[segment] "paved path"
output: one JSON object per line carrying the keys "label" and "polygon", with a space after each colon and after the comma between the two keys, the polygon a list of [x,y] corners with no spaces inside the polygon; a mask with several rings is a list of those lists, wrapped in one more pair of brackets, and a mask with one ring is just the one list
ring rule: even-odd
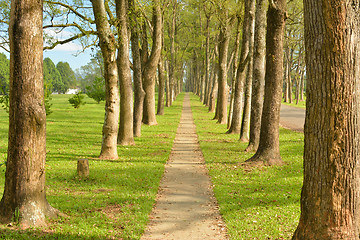
{"label": "paved path", "polygon": [[297,131],[302,132],[304,131],[305,113],[305,109],[294,107],[288,106],[283,104],[281,105],[280,118],[280,124],[282,127],[289,128],[289,129]]}
{"label": "paved path", "polygon": [[198,240],[227,239],[224,225],[219,214],[216,201],[213,195],[212,186],[197,139],[196,130],[193,120],[188,92],[185,96],[182,115],[172,150],[169,160],[165,168],[165,172],[160,186],[160,190],[157,198],[157,202],[150,216],[150,221],[142,239],[161,239]]}

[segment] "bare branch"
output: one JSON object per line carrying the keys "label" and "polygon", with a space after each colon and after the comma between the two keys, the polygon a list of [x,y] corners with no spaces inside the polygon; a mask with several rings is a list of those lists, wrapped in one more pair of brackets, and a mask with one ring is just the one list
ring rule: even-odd
{"label": "bare branch", "polygon": [[96,32],[94,31],[86,31],[88,32],[78,34],[73,36],[70,38],[64,40],[58,41],[54,43],[50,46],[44,47],[43,50],[48,50],[53,49],[58,45],[60,45],[68,43],[72,41],[91,34],[96,34]]}

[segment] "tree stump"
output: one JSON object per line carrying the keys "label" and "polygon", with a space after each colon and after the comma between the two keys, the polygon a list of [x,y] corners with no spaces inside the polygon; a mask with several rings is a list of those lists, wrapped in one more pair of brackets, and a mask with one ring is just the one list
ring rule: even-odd
{"label": "tree stump", "polygon": [[77,172],[79,177],[88,177],[89,175],[89,163],[88,159],[79,159],[77,163]]}

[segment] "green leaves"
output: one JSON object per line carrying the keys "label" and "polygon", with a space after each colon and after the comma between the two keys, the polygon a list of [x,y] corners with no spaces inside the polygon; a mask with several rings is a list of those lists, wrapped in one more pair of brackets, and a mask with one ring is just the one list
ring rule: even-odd
{"label": "green leaves", "polygon": [[85,97],[81,92],[79,92],[72,97],[68,99],[69,103],[76,109],[80,108],[81,105],[85,105],[85,102],[83,101]]}

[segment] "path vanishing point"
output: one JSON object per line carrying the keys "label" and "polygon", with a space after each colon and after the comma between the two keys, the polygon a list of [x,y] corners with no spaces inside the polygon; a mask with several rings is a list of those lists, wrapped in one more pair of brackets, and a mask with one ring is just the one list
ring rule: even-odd
{"label": "path vanishing point", "polygon": [[[161,181],[156,203],[150,216],[150,220],[144,234],[141,239],[145,240],[159,239],[166,240],[223,240],[228,239],[226,232],[226,228],[219,213],[217,202],[213,194],[212,185],[198,141],[196,130],[191,111],[189,94],[187,93],[184,99],[182,114],[169,160],[165,167],[165,172]],[[282,126],[297,131],[303,131],[305,115],[305,110],[284,105],[281,106],[281,118],[280,122]]]}
{"label": "path vanishing point", "polygon": [[218,210],[217,202],[213,194],[212,185],[197,138],[196,130],[191,111],[189,94],[187,93],[184,99],[182,114],[169,160],[165,167],[165,172],[160,185],[160,189],[158,194],[156,203],[150,216],[150,221],[142,238],[144,240],[157,239],[172,240],[170,239],[187,240],[192,240],[199,239],[203,240],[228,239],[226,233],[226,229]]}

